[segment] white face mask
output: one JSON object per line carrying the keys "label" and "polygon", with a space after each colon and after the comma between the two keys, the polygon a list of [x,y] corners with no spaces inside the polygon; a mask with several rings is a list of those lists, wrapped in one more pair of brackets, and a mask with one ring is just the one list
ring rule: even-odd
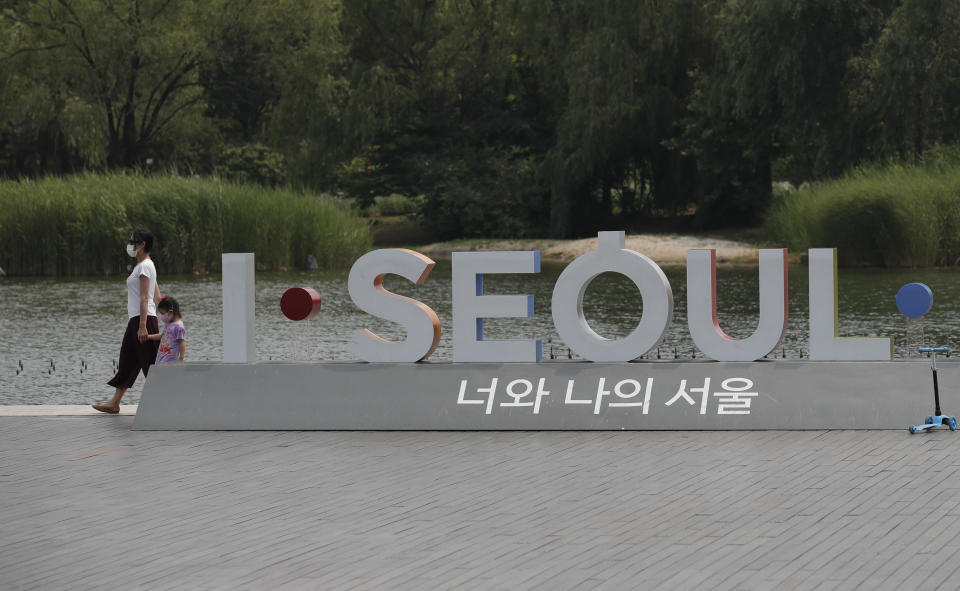
{"label": "white face mask", "polygon": [[135,245],[129,244],[126,247],[126,253],[131,257],[136,258],[137,254]]}

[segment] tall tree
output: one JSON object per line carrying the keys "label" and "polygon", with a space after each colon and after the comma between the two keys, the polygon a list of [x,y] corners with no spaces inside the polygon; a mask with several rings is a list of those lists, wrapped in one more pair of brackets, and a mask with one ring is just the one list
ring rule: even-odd
{"label": "tall tree", "polygon": [[343,29],[348,46],[350,98],[345,111],[345,126],[357,158],[345,179],[347,191],[362,200],[389,193],[422,194],[427,196],[430,226],[443,235],[492,233],[533,233],[539,231],[537,197],[529,195],[531,184],[526,122],[518,109],[515,56],[510,49],[510,35],[501,3],[495,0],[402,0],[385,5],[371,0],[348,0],[344,2]]}
{"label": "tall tree", "polygon": [[[558,114],[553,142],[545,161],[545,173],[551,184],[551,232],[555,235],[578,235],[594,231],[597,226],[617,216],[620,223],[630,224],[657,209],[665,213],[676,212],[694,200],[696,172],[693,159],[668,144],[683,130],[678,125],[693,87],[688,72],[698,67],[710,45],[707,16],[700,2],[691,0],[628,2],[617,0],[605,0],[598,2],[536,3],[521,10],[520,18],[533,24],[528,28],[532,33],[523,47],[526,59],[541,66],[542,83],[559,100],[553,108]],[[549,79],[562,72],[562,87]]]}
{"label": "tall tree", "polygon": [[752,223],[759,220],[769,199],[773,165],[778,162],[799,181],[842,171],[848,144],[858,139],[852,128],[847,100],[847,65],[882,20],[882,13],[871,0],[726,0],[715,13],[716,55],[708,67],[697,71],[698,89],[690,106],[694,115],[685,135],[686,149],[698,156],[699,166],[704,175],[700,206],[701,219],[710,223]]}
{"label": "tall tree", "polygon": [[339,2],[334,0],[284,0],[261,9],[270,40],[269,67],[278,90],[273,103],[266,129],[268,140],[285,158],[291,184],[325,190],[335,187],[340,167],[355,154],[351,151],[350,132],[343,113],[350,91],[345,72],[345,47],[340,29],[342,9]]}
{"label": "tall tree", "polygon": [[960,3],[953,0],[904,0],[889,16],[876,40],[868,45],[863,57],[852,62],[859,83],[852,91],[854,106],[864,120],[872,143],[863,150],[864,154],[875,158],[893,155],[905,160],[917,160],[929,148],[939,143],[952,143],[960,141],[960,20]]}
{"label": "tall tree", "polygon": [[107,166],[128,166],[140,163],[149,156],[159,159],[162,155],[154,150],[162,138],[186,118],[200,112],[202,96],[197,79],[197,70],[202,58],[202,47],[194,25],[204,17],[195,2],[166,0],[38,0],[34,2],[20,2],[2,12],[7,30],[17,37],[16,46],[6,48],[3,57],[4,67],[19,70],[34,85],[44,88],[61,115],[71,102],[79,102],[97,115],[99,138],[105,147],[102,152],[93,151],[91,161],[101,155]]}

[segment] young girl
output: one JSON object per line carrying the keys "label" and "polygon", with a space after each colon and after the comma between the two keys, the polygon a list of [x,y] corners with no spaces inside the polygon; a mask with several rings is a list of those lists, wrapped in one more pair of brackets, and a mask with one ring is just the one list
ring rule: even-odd
{"label": "young girl", "polygon": [[185,329],[181,319],[179,303],[172,296],[166,296],[157,305],[157,311],[164,324],[162,333],[147,336],[152,340],[159,340],[160,344],[155,363],[159,364],[180,363],[184,361],[185,347]]}

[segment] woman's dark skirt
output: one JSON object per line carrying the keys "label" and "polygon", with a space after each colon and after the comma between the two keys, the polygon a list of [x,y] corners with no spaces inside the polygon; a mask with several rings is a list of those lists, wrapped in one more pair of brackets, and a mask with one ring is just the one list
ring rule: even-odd
{"label": "woman's dark skirt", "polygon": [[[130,388],[135,382],[141,369],[146,378],[149,368],[155,361],[160,341],[148,340],[140,344],[137,333],[139,329],[140,316],[130,318],[123,337],[119,358],[118,371],[108,384],[116,388]],[[147,332],[152,335],[159,333],[157,316],[148,316],[146,323]]]}

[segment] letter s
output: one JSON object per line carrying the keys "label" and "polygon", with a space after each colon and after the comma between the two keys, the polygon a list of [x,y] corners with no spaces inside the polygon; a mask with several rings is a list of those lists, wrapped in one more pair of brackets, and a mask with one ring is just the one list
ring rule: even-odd
{"label": "letter s", "polygon": [[365,329],[360,329],[355,332],[348,346],[349,351],[364,361],[373,362],[416,362],[428,358],[437,347],[441,334],[441,326],[438,316],[431,308],[419,301],[387,291],[382,285],[384,276],[389,273],[397,274],[417,284],[424,283],[436,263],[422,254],[406,249],[381,249],[364,254],[353,264],[348,279],[348,290],[352,300],[358,308],[375,316],[400,324],[406,330],[407,338],[403,341],[388,341]]}

